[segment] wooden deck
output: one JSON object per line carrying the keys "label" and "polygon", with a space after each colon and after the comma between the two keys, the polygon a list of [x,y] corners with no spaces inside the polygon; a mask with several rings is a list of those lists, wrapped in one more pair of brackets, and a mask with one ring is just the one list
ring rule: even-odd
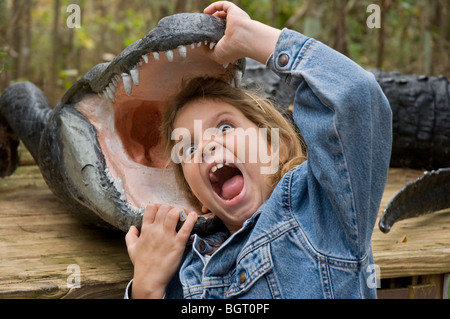
{"label": "wooden deck", "polygon": [[[10,178],[0,180],[0,298],[122,298],[126,285],[132,276],[133,270],[127,254],[123,233],[94,228],[83,225],[67,211],[49,190],[43,180],[37,166],[21,166]],[[391,291],[402,293],[394,296],[413,297],[417,287],[428,287],[426,293],[431,294],[430,286],[434,286],[434,292],[441,290],[442,297],[442,287],[437,287],[445,274],[450,273],[450,210],[399,222],[393,226],[390,234],[383,234],[376,225],[373,236],[373,246],[375,262],[380,266],[383,285],[389,280],[409,278],[403,288],[399,282],[391,282],[379,291],[389,298]],[[389,178],[382,204],[382,208],[407,181],[414,180],[422,175],[421,171],[398,169],[391,169]],[[440,296],[435,294],[428,297]]]}

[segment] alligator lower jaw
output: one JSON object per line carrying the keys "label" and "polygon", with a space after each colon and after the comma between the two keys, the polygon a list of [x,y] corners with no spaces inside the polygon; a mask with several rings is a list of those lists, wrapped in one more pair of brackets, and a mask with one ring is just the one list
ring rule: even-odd
{"label": "alligator lower jaw", "polygon": [[127,73],[118,74],[113,77],[110,84],[101,93],[88,95],[76,105],[77,110],[83,114],[96,129],[98,141],[106,162],[105,174],[121,195],[120,200],[127,203],[129,210],[135,213],[142,213],[145,206],[149,203],[164,203],[184,206],[193,209],[177,189],[172,170],[167,168],[168,160],[163,154],[164,148],[160,139],[159,126],[168,99],[179,90],[182,82],[198,76],[212,76],[221,78],[233,85],[239,85],[242,73],[234,63],[221,66],[207,57],[207,52],[216,45],[205,41],[184,46],[180,46],[176,49],[163,52],[151,52],[143,56],[137,65]]}

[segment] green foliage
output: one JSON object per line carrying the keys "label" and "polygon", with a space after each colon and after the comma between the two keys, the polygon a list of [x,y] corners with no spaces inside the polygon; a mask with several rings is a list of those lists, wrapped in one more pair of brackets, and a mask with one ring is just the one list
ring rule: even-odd
{"label": "green foliage", "polygon": [[[25,74],[31,81],[39,83],[48,83],[52,64],[57,66],[57,74],[52,78],[58,80],[57,86],[63,92],[70,84],[96,64],[105,61],[104,58],[116,55],[133,42],[142,37],[163,17],[180,11],[201,12],[206,4],[204,0],[98,0],[94,1],[78,0],[61,0],[58,15],[54,13],[55,0],[33,0],[31,10],[31,41],[29,49],[32,53]],[[431,1],[419,0],[345,0],[345,25],[346,51],[351,58],[366,68],[382,67],[387,70],[408,73],[450,74],[448,51],[450,40],[449,4],[440,0]],[[337,27],[341,12],[338,9],[340,1],[336,0],[238,0],[237,3],[254,19],[278,28],[288,27],[314,37],[332,47],[336,44]],[[26,27],[25,21],[18,18],[12,13],[14,1],[26,0],[0,0],[0,75],[10,71],[14,57],[10,49],[12,36],[18,26]],[[384,14],[382,29],[369,29],[366,24],[368,4],[379,4]],[[78,4],[81,9],[81,29],[71,29],[66,26],[66,20],[70,14],[66,11],[68,4]],[[55,18],[57,18],[60,60],[52,62],[52,54],[54,47],[54,28]],[[0,80],[0,90],[7,84],[1,80],[15,80],[4,76]],[[77,70],[77,77],[67,75],[66,70]],[[439,11],[437,5],[445,7]]]}

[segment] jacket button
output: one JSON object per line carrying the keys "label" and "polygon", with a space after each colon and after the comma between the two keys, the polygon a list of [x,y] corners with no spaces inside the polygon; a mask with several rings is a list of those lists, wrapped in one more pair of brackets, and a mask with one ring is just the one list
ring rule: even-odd
{"label": "jacket button", "polygon": [[279,65],[283,67],[287,65],[289,61],[289,56],[286,54],[282,54],[281,56],[280,54],[278,61]]}
{"label": "jacket button", "polygon": [[240,273],[238,280],[239,283],[242,284],[246,281],[247,277],[247,276],[245,271],[244,271]]}
{"label": "jacket button", "polygon": [[203,240],[199,242],[199,247],[201,252],[204,252],[206,247],[206,245],[204,241]]}

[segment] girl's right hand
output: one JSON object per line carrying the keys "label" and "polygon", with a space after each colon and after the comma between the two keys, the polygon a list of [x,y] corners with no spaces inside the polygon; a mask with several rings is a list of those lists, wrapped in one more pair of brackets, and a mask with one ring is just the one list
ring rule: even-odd
{"label": "girl's right hand", "polygon": [[180,230],[176,233],[176,228],[180,215],[181,207],[173,207],[166,205],[159,205],[151,204],[146,207],[143,218],[140,235],[137,227],[131,226],[125,238],[128,251],[131,260],[134,265],[134,273],[132,289],[132,298],[162,298],[165,292],[165,288],[172,278],[180,265],[185,247],[195,223],[197,220],[197,213],[191,211]]}
{"label": "girl's right hand", "polygon": [[204,13],[212,15],[226,20],[226,27],[225,34],[222,38],[216,45],[211,53],[212,59],[221,64],[230,63],[245,57],[249,57],[265,64],[268,58],[274,49],[281,31],[251,19],[247,13],[234,4],[228,1],[218,1],[205,8]]}

